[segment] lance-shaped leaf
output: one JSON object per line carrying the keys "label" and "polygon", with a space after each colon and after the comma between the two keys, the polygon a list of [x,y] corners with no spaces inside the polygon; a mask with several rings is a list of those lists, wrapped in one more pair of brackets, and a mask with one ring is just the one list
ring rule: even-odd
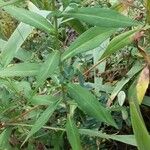
{"label": "lance-shaped leaf", "polygon": [[50,75],[52,75],[57,68],[59,64],[60,60],[60,55],[59,51],[55,51],[57,52],[54,52],[48,55],[48,56],[45,62],[42,64],[40,69],[39,70],[37,78],[37,87],[41,85]]}
{"label": "lance-shaped leaf", "polygon": [[117,127],[117,126],[110,113],[107,109],[108,108],[103,107],[99,101],[98,101],[94,95],[84,88],[79,85],[77,85],[69,83],[67,86],[68,91],[70,95],[77,103],[79,108],[85,112],[89,115],[95,118],[100,121],[102,121],[111,125]]}
{"label": "lance-shaped leaf", "polygon": [[54,103],[49,105],[47,108],[41,115],[35,123],[31,130],[28,134],[26,138],[22,144],[23,145],[28,139],[29,138],[34,134],[41,129],[44,124],[46,124],[46,123],[56,109],[59,103],[60,103],[60,99],[59,101],[55,101]]}
{"label": "lance-shaped leaf", "polygon": [[66,127],[67,137],[71,145],[72,149],[73,150],[82,150],[81,144],[80,141],[79,133],[77,128],[73,120],[69,115],[68,117]]}
{"label": "lance-shaped leaf", "polygon": [[134,82],[129,89],[128,93],[128,97],[130,105],[131,120],[134,133],[138,148],[138,150],[148,150],[150,146],[150,137],[145,125],[143,118],[142,119],[142,114],[141,114],[138,102],[136,87],[136,82]]}
{"label": "lance-shaped leaf", "polygon": [[45,31],[46,32],[50,33],[54,33],[54,29],[50,22],[46,19],[37,13],[21,8],[20,8],[13,6],[6,6],[5,5],[4,10],[18,20],[25,23],[30,25],[34,27]]}
{"label": "lance-shaped leaf", "polygon": [[147,89],[149,85],[149,79],[150,81],[149,76],[149,69],[147,65],[142,71],[139,76],[139,77],[137,81],[136,87],[137,97],[139,104],[141,104],[144,97]]}
{"label": "lance-shaped leaf", "polygon": [[26,24],[22,23],[20,23],[9,39],[5,45],[2,49],[1,58],[1,63],[5,66],[7,66],[11,61],[20,48],[21,46],[24,42],[30,33],[32,32],[33,28],[30,26]]}
{"label": "lance-shaped leaf", "polygon": [[0,77],[16,77],[14,76],[23,77],[30,76],[34,76],[38,74],[38,69],[39,71],[40,64],[32,63],[19,63],[21,64],[16,64],[0,70]]}
{"label": "lance-shaped leaf", "polygon": [[134,135],[120,135],[110,134],[112,135],[104,133],[103,133],[100,131],[93,130],[87,129],[79,129],[79,133],[82,135],[87,135],[93,137],[98,137],[106,139],[110,139],[125,143],[130,145],[137,146],[136,141]]}
{"label": "lance-shaped leaf", "polygon": [[110,35],[116,31],[116,29],[110,28],[103,28],[97,27],[93,27],[91,28],[78,37],[69,47],[62,55],[62,60],[64,60],[74,56],[80,53],[82,53],[93,49],[97,47],[110,36],[112,36]]}
{"label": "lance-shaped leaf", "polygon": [[136,31],[137,33],[137,29],[133,29],[135,30],[128,31],[121,34],[115,37],[109,44],[105,51],[101,57],[101,59],[108,57],[112,54],[116,52],[122,48],[133,42],[134,37],[133,39],[133,37],[135,33]]}
{"label": "lance-shaped leaf", "polygon": [[92,7],[93,8],[88,7],[87,8],[83,8],[73,9],[67,12],[64,12],[64,16],[70,17],[78,19],[82,21],[84,21],[89,24],[104,27],[113,27],[117,28],[122,27],[126,27],[131,26],[139,24],[138,23],[127,17],[122,15],[116,11],[115,11],[111,9],[100,8],[96,8]]}
{"label": "lance-shaped leaf", "polygon": [[[32,56],[32,52],[24,50],[25,49],[19,48],[19,50],[15,53],[14,57],[15,57],[20,60],[25,61],[30,60],[31,56]],[[7,42],[1,39],[0,40],[0,51],[4,50],[5,44],[7,44]]]}
{"label": "lance-shaped leaf", "polygon": [[56,101],[56,97],[54,97],[50,95],[34,95],[33,97],[29,99],[29,102],[33,105],[49,105],[55,102],[53,101]]}

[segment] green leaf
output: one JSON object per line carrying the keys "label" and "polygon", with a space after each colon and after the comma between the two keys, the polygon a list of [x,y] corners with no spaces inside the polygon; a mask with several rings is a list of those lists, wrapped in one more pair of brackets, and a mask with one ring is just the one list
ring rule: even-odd
{"label": "green leaf", "polygon": [[130,105],[131,120],[134,133],[137,144],[139,150],[148,150],[150,146],[150,137],[145,125],[142,115],[140,111],[140,110],[138,102],[136,87],[136,81],[134,82],[133,83],[129,89],[128,93],[128,97]]}
{"label": "green leaf", "polygon": [[145,150],[149,149],[150,145],[150,137],[148,132],[143,121],[140,116],[139,113],[136,108],[135,104],[132,102],[130,102],[130,106],[131,118],[132,125],[135,136],[137,142],[138,148],[140,150]]}
{"label": "green leaf", "polygon": [[0,77],[16,77],[14,76],[23,77],[30,76],[34,76],[38,74],[38,69],[39,71],[40,64],[32,63],[19,63],[21,64],[16,64],[0,70]]}
{"label": "green leaf", "polygon": [[116,134],[112,135],[114,134],[109,135],[111,134],[102,133],[101,131],[97,131],[88,129],[79,129],[79,133],[82,135],[87,135],[93,137],[98,137],[106,139],[110,139],[125,143],[131,145],[135,146],[137,145],[136,142],[134,135],[114,135]]}
{"label": "green leaf", "polygon": [[9,143],[9,138],[11,133],[11,129],[9,128],[5,129],[0,135],[0,149],[7,150],[12,149],[12,148]]}
{"label": "green leaf", "polygon": [[80,144],[80,139],[79,135],[78,130],[73,120],[69,115],[68,117],[66,127],[67,137],[71,145],[72,149],[73,150],[82,150],[81,143]]}
{"label": "green leaf", "polygon": [[50,22],[46,19],[37,13],[21,8],[20,8],[13,6],[6,6],[5,5],[4,10],[18,20],[25,23],[30,25],[34,27],[45,31],[46,32],[50,33],[54,33],[54,29]]}
{"label": "green leaf", "polygon": [[11,61],[16,54],[20,48],[21,46],[24,42],[30,33],[32,32],[33,28],[30,26],[23,23],[20,23],[9,39],[5,45],[2,50],[1,57],[1,63],[5,66],[7,66]]}
{"label": "green leaf", "polygon": [[69,83],[67,86],[68,91],[70,95],[77,103],[79,108],[80,108],[89,115],[97,119],[97,120],[105,122],[113,126],[117,127],[117,126],[110,113],[107,109],[108,108],[104,108],[101,104],[95,97],[94,95],[84,88],[79,85],[77,85]]}
{"label": "green leaf", "polygon": [[135,30],[128,31],[121,34],[117,36],[112,40],[111,41],[110,43],[103,54],[100,59],[106,58],[110,56],[112,54],[116,52],[122,48],[133,42],[134,38],[133,37],[135,33],[135,31],[136,33],[138,29],[133,29]]}
{"label": "green leaf", "polygon": [[109,27],[113,28],[126,27],[137,25],[138,25],[138,23],[127,17],[122,15],[116,11],[109,9],[101,8],[97,8],[91,7],[93,8],[88,7],[86,8],[79,8],[73,9],[67,12],[64,12],[64,16],[75,18],[85,22],[89,24],[104,27]]}
{"label": "green leaf", "polygon": [[49,105],[55,102],[53,101],[56,101],[56,98],[49,95],[37,95],[33,96],[30,100],[29,98],[29,102],[31,102],[31,104],[36,105]]}
{"label": "green leaf", "polygon": [[57,68],[59,64],[60,60],[60,55],[59,51],[55,51],[57,52],[54,52],[48,55],[48,56],[45,62],[42,64],[40,69],[39,70],[37,78],[37,87],[41,85],[50,75],[52,75]]}
{"label": "green leaf", "polygon": [[[21,48],[19,48],[19,50],[15,53],[14,57],[16,57],[18,59],[22,61],[26,61],[30,60],[30,59],[32,55],[33,54],[29,51],[25,50]],[[0,51],[4,50],[5,44],[7,44],[7,42],[1,39],[0,40]]]}
{"label": "green leaf", "polygon": [[80,53],[82,53],[93,49],[97,47],[110,36],[112,36],[110,35],[116,31],[116,29],[110,28],[103,28],[97,27],[93,27],[91,28],[78,37],[70,46],[62,55],[62,60],[64,60],[74,56]]}
{"label": "green leaf", "polygon": [[52,11],[44,10],[39,10],[39,8],[35,6],[40,6],[38,5],[34,5],[35,3],[34,4],[30,1],[27,1],[28,8],[29,10],[38,14],[44,17],[45,18],[49,17],[48,16],[51,12]]}
{"label": "green leaf", "polygon": [[46,124],[46,123],[56,109],[59,103],[60,103],[60,99],[59,101],[55,101],[55,102],[47,107],[47,108],[41,115],[35,123],[31,130],[22,144],[22,145],[34,134],[41,129],[44,124]]}
{"label": "green leaf", "polygon": [[136,62],[126,75],[126,77],[125,77],[120,81],[117,82],[117,84],[112,92],[110,97],[108,101],[108,105],[110,106],[114,99],[124,86],[132,79],[135,74],[137,74],[141,69],[142,71],[143,66],[141,64],[137,63]]}

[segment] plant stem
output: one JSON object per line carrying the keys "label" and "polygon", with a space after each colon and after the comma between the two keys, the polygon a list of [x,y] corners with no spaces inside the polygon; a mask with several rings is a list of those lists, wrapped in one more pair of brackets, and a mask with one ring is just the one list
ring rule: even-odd
{"label": "plant stem", "polygon": [[[54,18],[54,22],[53,22],[55,29],[55,36],[56,42],[57,46],[56,44],[56,49],[60,51],[60,54],[62,54],[62,52],[59,45],[59,39],[58,24],[58,19],[56,15],[54,15],[53,20]],[[66,106],[66,109],[67,107],[68,109],[67,104],[65,100],[65,89],[64,82],[61,83],[61,88],[63,100]],[[64,75],[63,66],[63,62],[61,60],[61,56],[60,58],[60,63],[59,68],[61,76],[63,79],[64,80],[65,79]],[[56,9],[56,5],[55,0],[52,0],[52,10],[55,11],[56,11],[57,7]]]}

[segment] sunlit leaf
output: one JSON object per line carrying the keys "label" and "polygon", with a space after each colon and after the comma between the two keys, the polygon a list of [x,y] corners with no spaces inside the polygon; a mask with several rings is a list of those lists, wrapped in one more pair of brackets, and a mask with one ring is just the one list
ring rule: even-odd
{"label": "sunlit leaf", "polygon": [[39,71],[40,64],[32,63],[19,63],[21,64],[16,64],[0,70],[0,77],[16,77],[14,76],[23,77],[30,76],[34,76],[38,74],[38,69]]}
{"label": "sunlit leaf", "polygon": [[27,1],[28,7],[29,10],[38,14],[44,17],[45,18],[49,15],[51,11],[43,10],[39,10],[38,6],[37,8],[36,5],[34,5],[31,1]]}
{"label": "sunlit leaf", "polygon": [[127,17],[122,15],[116,11],[109,9],[94,7],[91,8],[89,7],[85,8],[79,8],[73,9],[67,12],[64,12],[64,16],[72,17],[80,20],[83,21],[87,22],[89,24],[98,26],[107,27],[113,27],[117,28],[122,27],[126,27],[131,26],[138,25],[138,23]]}
{"label": "sunlit leaf", "polygon": [[[21,48],[19,48],[19,50],[15,53],[14,57],[22,61],[25,61],[30,60],[30,59],[32,55],[33,54],[29,51],[27,51]],[[7,41],[5,41],[1,39],[0,40],[0,51],[4,50],[5,44],[7,44]]]}
{"label": "sunlit leaf", "polygon": [[93,49],[97,47],[110,36],[112,36],[110,35],[116,31],[117,30],[110,28],[103,28],[97,27],[93,27],[91,28],[79,36],[69,47],[62,55],[62,60],[64,60],[74,56],[80,53],[82,53]]}
{"label": "sunlit leaf", "polygon": [[78,130],[73,120],[69,115],[68,117],[66,127],[67,137],[71,145],[72,149],[73,150],[82,150],[81,143],[80,144],[80,139],[79,135]]}
{"label": "sunlit leaf", "polygon": [[136,31],[137,33],[137,29],[133,29],[135,30],[128,31],[121,34],[115,37],[110,43],[101,57],[101,59],[108,57],[112,54],[116,52],[122,48],[133,42],[134,38],[133,37],[135,33]]}
{"label": "sunlit leaf", "polygon": [[37,13],[21,8],[20,8],[13,6],[6,6],[5,5],[4,10],[18,20],[25,23],[37,28],[45,31],[46,32],[50,33],[54,33],[54,29],[50,22],[46,19]]}
{"label": "sunlit leaf", "polygon": [[24,42],[30,33],[32,32],[33,28],[30,26],[23,23],[20,23],[9,39],[5,45],[2,50],[1,57],[1,63],[5,66],[7,66],[9,64],[20,48],[21,46]]}
{"label": "sunlit leaf", "polygon": [[77,85],[69,83],[67,86],[68,91],[70,95],[77,103],[79,108],[85,112],[89,115],[97,119],[97,120],[105,122],[113,126],[117,127],[117,126],[110,113],[107,109],[102,106],[100,102],[98,102],[98,101],[94,95],[84,88],[79,85]]}

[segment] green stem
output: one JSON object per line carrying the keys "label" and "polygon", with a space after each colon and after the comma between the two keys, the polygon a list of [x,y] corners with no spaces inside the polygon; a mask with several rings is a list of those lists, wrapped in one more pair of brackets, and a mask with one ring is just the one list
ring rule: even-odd
{"label": "green stem", "polygon": [[[59,39],[58,24],[58,19],[56,15],[54,15],[53,20],[54,18],[53,22],[55,30],[55,36],[56,42],[57,46],[56,44],[56,49],[60,51],[61,55],[62,53],[62,52],[59,45]],[[65,96],[66,98],[65,93],[65,89],[64,82],[61,83],[61,88],[63,100],[66,106],[66,109],[67,107],[68,109],[67,104],[65,100]],[[65,79],[64,75],[63,66],[63,62],[61,60],[61,56],[60,58],[60,66],[59,67],[60,73],[63,78],[64,79]],[[52,0],[52,10],[55,11],[57,10],[55,0]]]}

